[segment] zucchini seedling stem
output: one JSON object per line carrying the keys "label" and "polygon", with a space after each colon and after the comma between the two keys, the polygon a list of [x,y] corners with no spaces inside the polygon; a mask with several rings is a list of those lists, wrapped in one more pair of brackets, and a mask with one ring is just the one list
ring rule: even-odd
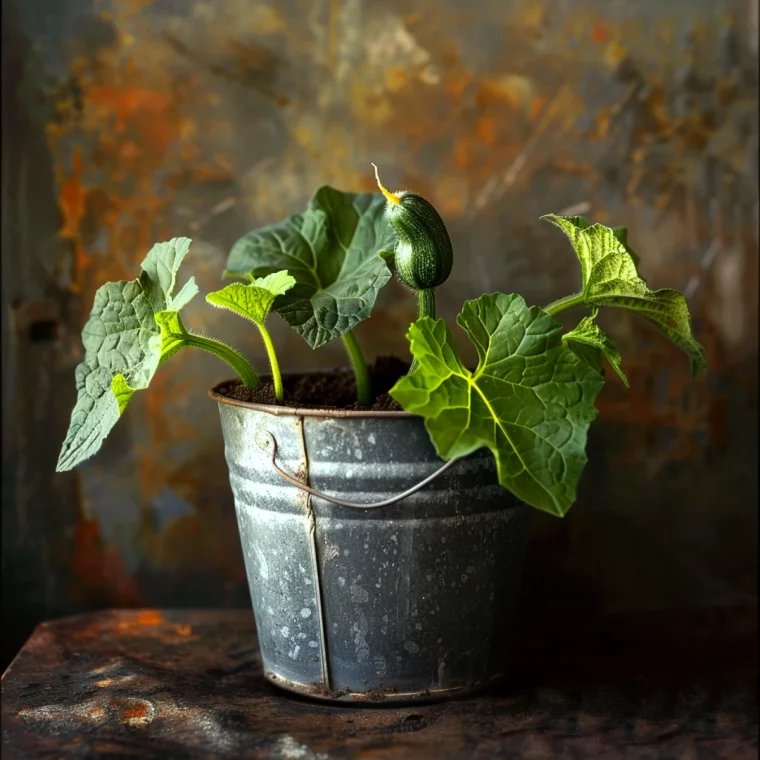
{"label": "zucchini seedling stem", "polygon": [[188,332],[182,337],[185,345],[199,348],[213,354],[227,363],[237,374],[248,388],[255,388],[259,386],[260,381],[256,373],[246,359],[236,350],[217,340]]}
{"label": "zucchini seedling stem", "polygon": [[371,383],[368,368],[359,344],[355,336],[352,331],[348,331],[341,336],[341,338],[351,361],[355,377],[356,383],[357,400],[360,405],[367,406],[371,406]]}
{"label": "zucchini seedling stem", "polygon": [[275,392],[275,397],[278,404],[283,403],[284,393],[280,369],[275,350],[274,345],[268,330],[263,323],[257,325],[261,334],[267,353],[270,365]]}
{"label": "zucchini seedling stem", "polygon": [[552,316],[579,306],[584,305],[585,301],[583,293],[577,293],[555,301],[544,308],[545,311]]}

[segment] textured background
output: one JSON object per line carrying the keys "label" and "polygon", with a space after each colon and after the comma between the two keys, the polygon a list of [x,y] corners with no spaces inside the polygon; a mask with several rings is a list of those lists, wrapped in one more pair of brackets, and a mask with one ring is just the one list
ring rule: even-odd
{"label": "textured background", "polygon": [[[132,278],[153,241],[186,234],[195,240],[187,265],[205,291],[216,289],[229,245],[243,232],[300,210],[314,188],[325,181],[347,190],[373,190],[370,160],[380,164],[386,185],[413,188],[434,202],[447,220],[455,247],[455,271],[439,295],[440,310],[452,320],[463,300],[491,290],[516,291],[541,306],[578,288],[578,264],[562,234],[536,219],[545,212],[581,213],[607,224],[627,225],[650,286],[685,289],[711,368],[708,376],[692,382],[685,358],[645,325],[618,312],[603,320],[618,342],[632,387],[628,392],[613,375],[603,393],[579,501],[566,520],[538,517],[525,581],[527,605],[591,610],[741,602],[756,596],[757,477],[758,85],[756,0],[383,0],[6,0],[2,6],[2,343],[4,659],[40,619],[98,606],[246,606],[248,599],[216,408],[204,392],[229,373],[212,357],[185,351],[159,372],[150,391],[138,394],[98,457],[72,474],[53,474],[75,396],[73,371],[82,354],[79,334],[98,286],[108,279]],[[356,331],[368,356],[406,351],[403,335],[415,305],[395,282],[384,290],[374,316]],[[207,307],[199,297],[185,312],[187,325],[231,341],[264,367],[261,345],[242,320]],[[272,330],[287,372],[342,365],[345,357],[337,343],[314,352],[275,318]]]}

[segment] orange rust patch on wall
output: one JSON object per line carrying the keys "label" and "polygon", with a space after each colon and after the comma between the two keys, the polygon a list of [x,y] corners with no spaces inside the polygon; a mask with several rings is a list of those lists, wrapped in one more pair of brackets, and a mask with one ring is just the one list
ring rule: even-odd
{"label": "orange rust patch on wall", "polygon": [[[175,375],[170,375],[164,372],[158,372],[154,377],[148,390],[144,395],[144,402],[146,406],[144,421],[148,428],[148,444],[136,447],[139,466],[139,493],[146,504],[163,489],[171,476],[171,468],[167,466],[166,458],[158,455],[157,451],[165,450],[173,443],[184,440],[196,431],[192,424],[181,420],[168,420],[167,415],[173,399],[191,394],[197,394],[199,390],[193,380],[178,381]],[[185,357],[180,353],[172,360],[176,369]]]}
{"label": "orange rust patch on wall", "polygon": [[531,121],[535,120],[543,110],[546,104],[546,98],[540,96],[536,96],[531,103],[529,109],[529,117]]}
{"label": "orange rust patch on wall", "polygon": [[[174,107],[174,100],[169,93],[134,87],[119,88],[109,85],[91,87],[87,93],[87,98],[92,107],[100,111],[104,121],[112,123],[112,129],[118,134],[133,130],[140,143],[130,142],[126,143],[130,151],[136,151],[135,157],[139,157],[148,152],[160,158],[179,133],[180,121]],[[120,157],[124,159],[128,157],[122,150]]]}
{"label": "orange rust patch on wall", "polygon": [[[177,83],[166,66],[148,67],[143,62],[123,56],[123,47],[117,42],[115,47],[99,51],[90,58],[79,58],[70,65],[70,84],[58,93],[58,120],[47,126],[48,142],[57,161],[59,200],[63,221],[60,236],[72,242],[76,256],[71,278],[77,290],[87,287],[82,296],[86,301],[105,273],[113,280],[135,276],[134,268],[155,240],[162,213],[167,209],[172,197],[164,192],[169,175],[185,172],[182,164],[177,162],[183,143],[193,139],[193,131],[181,115],[181,108],[192,88],[192,78]],[[86,283],[83,278],[85,267],[96,259],[98,263],[98,282]],[[97,235],[98,230],[106,230],[105,251]],[[187,174],[177,191],[193,180]],[[122,3],[121,10],[127,14],[135,12]],[[159,171],[163,176],[163,186],[156,182]],[[81,141],[87,146],[84,151],[77,146]],[[71,155],[72,170],[66,170]],[[115,13],[114,24],[120,23]]]}
{"label": "orange rust patch on wall", "polygon": [[[231,166],[224,159],[200,162],[201,151],[196,144],[204,130],[188,117],[188,103],[198,104],[203,98],[196,88],[198,75],[193,71],[179,77],[173,67],[177,62],[176,52],[157,39],[146,18],[140,15],[145,5],[119,1],[108,19],[116,27],[116,44],[78,59],[71,64],[70,81],[75,83],[59,93],[59,120],[47,129],[50,146],[57,159],[59,174],[59,200],[64,220],[60,235],[71,241],[76,255],[72,278],[88,309],[95,288],[107,280],[132,279],[139,273],[137,267],[155,241],[176,234],[172,203],[190,184],[230,182]],[[165,417],[172,401],[160,371],[145,398],[150,428],[148,450],[138,452],[139,494],[146,501],[161,490],[167,478],[165,450],[178,436],[191,434],[191,425],[171,426]],[[132,38],[144,46],[145,56],[133,55]],[[97,276],[84,278],[85,264],[97,270]],[[69,174],[64,169],[71,154],[73,169]]]}
{"label": "orange rust patch on wall", "polygon": [[69,240],[73,243],[73,254],[72,291],[77,292],[81,287],[81,279],[85,269],[90,261],[81,238],[81,232],[80,228],[85,215],[87,190],[80,180],[83,169],[83,161],[81,151],[77,148],[73,151],[71,172],[66,174],[60,165],[57,169],[59,188],[59,205],[62,219],[62,223],[59,234],[62,238]]}
{"label": "orange rust patch on wall", "polygon": [[592,38],[594,42],[601,43],[607,41],[611,37],[612,33],[607,27],[601,24],[597,24],[593,26],[592,34]]}
{"label": "orange rust patch on wall", "polygon": [[459,169],[464,171],[468,169],[472,161],[472,153],[470,143],[466,138],[459,138],[456,142],[454,150],[454,155],[456,164]]}
{"label": "orange rust patch on wall", "polygon": [[122,559],[115,549],[103,545],[98,525],[95,520],[84,520],[76,526],[74,565],[74,585],[71,595],[83,602],[93,602],[115,606],[136,606],[142,603],[142,598],[134,580],[126,573]]}
{"label": "orange rust patch on wall", "polygon": [[479,118],[476,125],[475,132],[476,138],[481,142],[488,147],[492,147],[496,144],[498,128],[496,118],[490,115],[484,115]]}
{"label": "orange rust patch on wall", "polygon": [[80,178],[82,171],[82,157],[81,150],[76,148],[73,153],[71,174],[61,182],[60,193],[61,210],[63,219],[60,235],[71,239],[75,238],[79,231],[79,225],[84,215],[86,190],[81,183]]}

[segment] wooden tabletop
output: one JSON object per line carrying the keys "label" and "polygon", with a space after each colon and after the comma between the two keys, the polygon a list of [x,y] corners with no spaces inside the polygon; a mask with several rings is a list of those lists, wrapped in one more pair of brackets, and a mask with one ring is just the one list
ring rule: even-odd
{"label": "wooden tabletop", "polygon": [[717,608],[575,620],[568,611],[553,610],[524,620],[509,681],[478,697],[438,704],[371,708],[312,702],[278,691],[263,679],[252,614],[247,611],[108,611],[47,622],[36,630],[2,678],[2,758],[223,757],[299,760],[389,759],[482,760],[486,758],[661,758],[699,760],[756,758],[758,746],[757,707],[756,606]]}

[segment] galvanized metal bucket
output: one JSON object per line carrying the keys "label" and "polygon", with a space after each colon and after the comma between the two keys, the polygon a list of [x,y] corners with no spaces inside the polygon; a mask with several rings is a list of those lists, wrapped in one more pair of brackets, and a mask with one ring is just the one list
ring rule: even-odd
{"label": "galvanized metal bucket", "polygon": [[484,450],[442,467],[420,417],[401,412],[327,411],[258,405],[232,400],[212,390],[211,395],[219,404],[227,460],[264,667],[269,680],[281,687],[316,699],[376,702],[442,699],[480,689],[504,674],[532,512],[497,484],[493,455]]}

